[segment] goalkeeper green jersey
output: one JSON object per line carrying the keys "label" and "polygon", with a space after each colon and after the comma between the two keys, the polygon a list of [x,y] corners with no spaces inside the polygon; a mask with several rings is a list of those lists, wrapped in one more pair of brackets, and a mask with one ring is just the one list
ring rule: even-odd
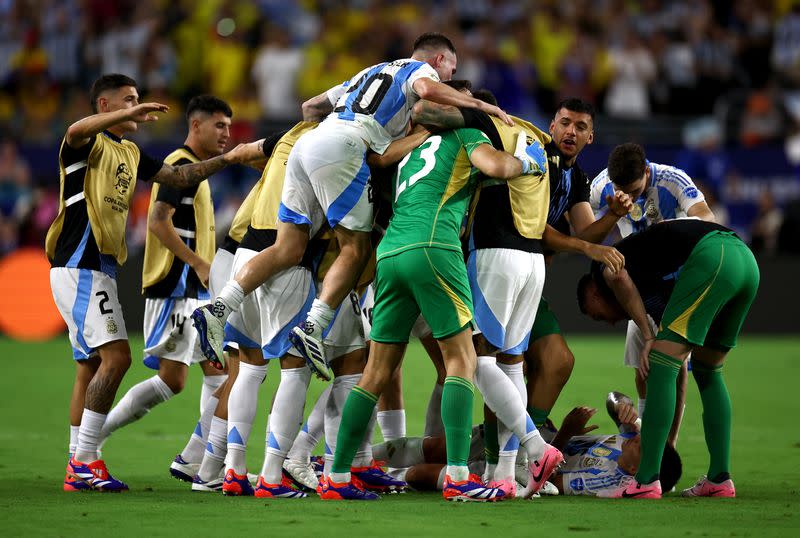
{"label": "goalkeeper green jersey", "polygon": [[432,136],[406,156],[399,164],[393,187],[393,214],[386,233],[377,250],[377,260],[411,249],[426,247],[461,251],[459,236],[463,220],[478,181],[479,172],[472,167],[469,158],[472,152],[482,144],[490,144],[488,137],[477,129],[461,128]]}

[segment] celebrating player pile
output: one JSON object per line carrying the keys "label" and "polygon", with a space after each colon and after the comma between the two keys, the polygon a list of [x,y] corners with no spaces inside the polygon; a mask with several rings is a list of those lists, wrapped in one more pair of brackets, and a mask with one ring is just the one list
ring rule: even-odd
{"label": "celebrating player pile", "polygon": [[[676,402],[675,382],[691,351],[705,412],[704,425],[711,458],[709,473],[684,496],[735,496],[729,473],[730,402],[719,370],[738,333],[758,285],[758,269],[748,249],[729,230],[709,222],[662,220],[689,215],[714,220],[689,178],[672,168],[645,162],[642,148],[624,144],[612,153],[607,170],[591,185],[575,161],[594,137],[594,108],[576,98],[561,102],[547,134],[523,119],[507,116],[485,89],[471,93],[469,81],[451,81],[457,62],[455,46],[442,34],[428,33],[417,38],[410,58],[376,64],[303,104],[304,120],[290,129],[224,153],[232,109],[211,95],[194,98],[186,109],[190,129],[185,146],[160,163],[121,137],[169,110],[158,103],[139,104],[136,83],[124,75],[104,75],[90,91],[95,114],[69,127],[60,151],[61,208],[47,238],[53,296],[69,328],[77,369],[70,412],[71,431],[65,490],[124,491],[129,487],[109,474],[97,448],[116,429],[137,419],[184,388],[189,364],[200,363],[205,374],[199,422],[169,471],[197,491],[277,499],[302,499],[315,490],[323,500],[377,500],[381,494],[437,483],[447,500],[485,502],[556,492],[656,499],[680,477],[680,461],[675,448],[683,401]],[[631,319],[640,333],[638,388],[645,409],[640,436],[631,430],[638,416],[630,400],[614,401],[613,414],[624,427],[620,435],[581,438],[593,409],[576,408],[554,439],[547,417],[570,374],[574,360],[544,299],[545,256],[558,251],[580,252],[593,260],[592,271],[580,284],[581,310],[601,320]],[[116,287],[116,267],[126,259],[125,222],[137,176],[163,184],[152,191],[143,286],[147,299],[145,363],[159,373],[131,388],[108,414],[131,359]],[[422,440],[406,439],[399,370],[412,329],[425,325],[432,338],[426,345],[439,366],[441,388],[430,408],[439,410],[443,435]],[[206,178],[232,163],[249,163],[263,173],[237,214],[225,245],[214,255],[212,204]],[[280,359],[281,373],[266,431],[265,459],[259,475],[248,475],[245,455],[268,359]],[[330,382],[301,428],[311,374]],[[373,451],[376,404],[386,389],[389,398],[379,421],[385,439],[398,439]],[[475,386],[487,402],[483,428],[472,429]],[[374,224],[373,198],[390,201],[388,227]],[[474,431],[487,449],[483,477],[475,470]],[[324,436],[326,452],[318,470],[310,458],[313,447]],[[626,238],[615,247],[600,245],[613,230]],[[370,312],[362,321],[360,307],[369,294]],[[428,417],[428,430],[436,431],[439,417]],[[386,229],[373,257],[372,240]],[[368,351],[361,323],[370,324]],[[390,458],[388,471],[374,455]],[[190,314],[196,332],[183,326]]]}

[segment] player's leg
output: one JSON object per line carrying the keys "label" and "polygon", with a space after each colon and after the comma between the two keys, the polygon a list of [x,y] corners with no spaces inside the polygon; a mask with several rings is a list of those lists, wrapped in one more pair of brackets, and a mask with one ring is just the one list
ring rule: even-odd
{"label": "player's leg", "polygon": [[85,399],[86,390],[89,384],[100,365],[100,359],[97,354],[89,358],[75,361],[76,373],[70,403],[70,414],[69,458],[73,455],[77,446],[81,417],[83,412]]}
{"label": "player's leg", "polygon": [[389,382],[380,397],[378,403],[377,422],[385,441],[405,437],[406,433],[406,418],[403,399],[402,388],[402,380],[401,369],[398,368],[393,374]]}
{"label": "player's leg", "polygon": [[441,417],[441,402],[443,386],[446,375],[446,371],[440,349],[437,342],[428,329],[427,334],[419,338],[430,359],[436,370],[436,381],[427,406],[425,419],[424,436],[429,437],[444,437],[444,428]]}
{"label": "player's leg", "polygon": [[324,434],[325,412],[326,406],[334,384],[330,383],[320,394],[312,409],[294,441],[283,466],[284,470],[297,482],[312,490],[316,490],[319,482],[313,465],[310,460],[312,452]]}
{"label": "player's leg", "polygon": [[[361,379],[366,363],[365,349],[352,351],[331,364],[335,377],[330,386],[331,390],[324,409],[324,465],[323,474],[326,478],[330,474],[337,445],[337,437],[345,403],[351,391]],[[368,427],[368,432],[372,429]]]}
{"label": "player's leg", "polygon": [[280,359],[281,371],[281,379],[274,398],[266,435],[265,456],[254,496],[266,498],[289,498],[294,499],[306,497],[305,493],[295,489],[288,483],[282,480],[282,470],[284,461],[302,423],[306,395],[312,372],[306,367],[304,359],[287,354]]}

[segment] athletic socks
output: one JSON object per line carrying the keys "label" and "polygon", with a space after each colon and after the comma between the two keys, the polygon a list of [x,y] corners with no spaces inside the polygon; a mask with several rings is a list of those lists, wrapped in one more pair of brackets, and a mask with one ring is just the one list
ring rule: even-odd
{"label": "athletic socks", "polygon": [[674,416],[676,403],[676,381],[683,362],[662,352],[652,350],[649,354],[649,362],[650,366],[647,382],[647,397],[649,401],[643,417],[641,433],[641,461],[636,477],[637,481],[641,484],[649,484],[658,479],[663,452]]}
{"label": "athletic socks", "polygon": [[646,398],[639,398],[637,402],[637,410],[639,417],[643,417],[646,406]]}
{"label": "athletic socks", "polygon": [[102,430],[100,438],[102,442],[117,429],[138,420],[144,416],[155,406],[171,398],[174,394],[167,384],[157,375],[155,375],[133,386],[114,407],[109,413]]}
{"label": "athletic socks", "polygon": [[367,427],[361,443],[353,459],[352,467],[363,467],[370,466],[373,462],[374,459],[372,447],[372,438],[376,423],[376,417],[377,413],[374,409],[367,424]]}
{"label": "athletic socks", "polygon": [[300,368],[282,369],[280,383],[276,392],[268,426],[265,445],[265,457],[261,472],[265,481],[270,484],[280,484],[283,463],[302,424],[306,395],[311,376],[311,370],[304,366]]}
{"label": "athletic socks", "polygon": [[703,405],[703,423],[706,442],[710,457],[710,462],[707,476],[712,482],[721,483],[729,478],[730,464],[731,411],[731,401],[726,385],[722,376],[721,366],[715,367],[706,366],[694,360],[692,366],[692,373],[700,391],[701,400]]}
{"label": "athletic socks", "polygon": [[498,421],[504,423],[519,439],[520,445],[525,448],[529,461],[537,460],[543,455],[546,444],[527,413],[519,392],[513,382],[497,365],[495,358],[490,356],[479,357],[476,372],[476,384],[482,394],[487,405],[496,414]]}
{"label": "athletic socks", "polygon": [[403,437],[375,445],[373,448],[373,456],[375,460],[385,462],[389,467],[396,468],[407,468],[419,464],[425,463],[425,459],[423,447],[424,438],[415,438]]}
{"label": "athletic socks", "polygon": [[239,373],[230,392],[228,403],[228,420],[227,443],[228,458],[227,466],[233,469],[235,473],[241,475],[246,472],[246,461],[245,456],[246,446],[255,416],[258,397],[258,390],[266,375],[267,365],[253,365],[241,361],[239,368]]}
{"label": "athletic socks", "polygon": [[78,437],[80,426],[76,426],[70,425],[69,444],[69,454],[72,455],[74,454],[77,448],[78,441]]}
{"label": "athletic socks", "polygon": [[196,463],[202,460],[206,446],[211,424],[219,399],[211,395],[207,400],[198,422],[187,444],[180,454],[184,461],[192,463]]}
{"label": "athletic socks", "polygon": [[213,416],[210,427],[205,451],[198,475],[201,480],[207,482],[217,478],[224,466],[224,462],[227,452],[227,420]]}
{"label": "athletic socks", "polygon": [[362,374],[351,374],[351,375],[336,376],[331,384],[331,391],[327,401],[324,414],[325,462],[325,471],[327,476],[333,463],[334,454],[336,450],[337,436],[342,417],[342,413],[350,392],[362,377]]}
{"label": "athletic socks", "polygon": [[474,393],[473,383],[463,378],[455,376],[448,376],[444,381],[442,396],[442,420],[445,430],[447,457],[447,474],[455,481],[461,481],[466,480],[469,474],[467,463],[470,450]]}
{"label": "athletic socks", "polygon": [[318,398],[312,410],[297,436],[288,454],[288,458],[296,461],[307,462],[310,460],[311,452],[317,444],[324,431],[324,423],[325,409],[327,401],[332,389],[332,384],[329,384]]}
{"label": "athletic socks", "polygon": [[84,408],[79,429],[77,446],[74,454],[75,460],[85,463],[90,463],[98,459],[97,454],[98,439],[103,426],[108,416]]}
{"label": "athletic socks", "polygon": [[213,303],[213,308],[215,315],[217,315],[222,325],[224,326],[229,316],[234,312],[238,310],[245,296],[244,291],[237,281],[232,279],[226,283],[222,290]]}
{"label": "athletic socks", "polygon": [[310,310],[307,315],[307,321],[313,324],[314,333],[312,334],[317,338],[321,338],[324,331],[330,324],[335,314],[335,310],[321,300],[317,298],[313,302]]}
{"label": "athletic socks", "polygon": [[333,465],[331,470],[330,479],[338,483],[350,481],[350,469],[358,450],[364,439],[378,399],[375,395],[357,386],[351,390],[343,408],[339,430],[337,434]]}
{"label": "athletic socks", "polygon": [[[519,439],[503,422],[498,422],[498,463],[494,477],[501,480],[514,477],[514,472],[519,446]],[[506,364],[497,362],[497,367],[511,380],[520,396],[523,406],[527,405],[527,390],[525,384],[522,363],[510,364]]]}
{"label": "athletic socks", "polygon": [[204,376],[200,399],[200,413],[202,414],[206,408],[206,404],[210,398],[212,398],[217,389],[224,383],[227,378],[227,375],[213,375],[211,376]]}
{"label": "athletic socks", "polygon": [[427,406],[424,433],[424,437],[440,437],[444,436],[444,428],[441,416],[441,405],[443,385],[436,383]]}
{"label": "athletic socks", "polygon": [[537,428],[539,429],[545,424],[550,413],[551,409],[540,409],[529,405],[527,408],[527,411]]}
{"label": "athletic socks", "polygon": [[377,411],[377,422],[381,430],[384,441],[390,441],[396,439],[401,438],[406,436],[406,416],[404,409]]}

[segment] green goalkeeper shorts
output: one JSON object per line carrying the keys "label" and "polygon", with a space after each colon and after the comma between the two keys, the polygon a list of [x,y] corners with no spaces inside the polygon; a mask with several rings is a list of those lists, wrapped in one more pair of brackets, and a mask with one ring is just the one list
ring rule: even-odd
{"label": "green goalkeeper shorts", "polygon": [[553,334],[561,334],[560,326],[557,318],[554,313],[549,307],[548,301],[542,297],[539,304],[530,337],[530,343],[540,338]]}
{"label": "green goalkeeper shorts", "polygon": [[395,255],[380,259],[377,264],[374,284],[375,298],[371,339],[383,343],[407,343],[413,326],[420,313],[425,317],[435,339],[443,339],[455,335],[470,326],[473,316],[473,308],[469,283],[465,264],[460,251],[424,247],[403,251]]}
{"label": "green goalkeeper shorts", "polygon": [[731,232],[711,232],[698,242],[683,266],[667,303],[661,322],[658,338],[726,350],[735,347],[740,330],[756,294],[760,278],[758,266],[750,249]]}

